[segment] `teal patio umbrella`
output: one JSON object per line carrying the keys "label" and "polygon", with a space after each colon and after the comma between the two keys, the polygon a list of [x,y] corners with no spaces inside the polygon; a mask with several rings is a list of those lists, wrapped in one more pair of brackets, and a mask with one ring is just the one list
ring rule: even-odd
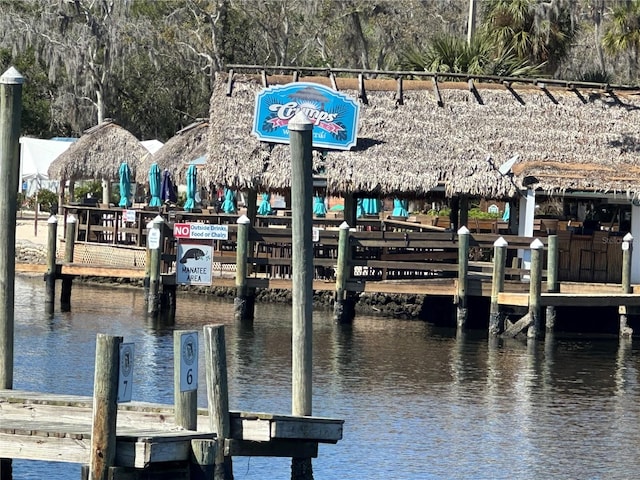
{"label": "teal patio umbrella", "polygon": [[408,200],[402,200],[394,197],[394,208],[392,212],[392,216],[401,217],[408,217]]}
{"label": "teal patio umbrella", "polygon": [[380,211],[380,201],[376,198],[363,198],[362,201],[362,208],[365,215],[378,215]]}
{"label": "teal patio umbrella", "polygon": [[160,196],[162,185],[162,177],[160,169],[156,162],[151,165],[149,173],[149,188],[150,198],[148,206],[151,207],[161,207],[161,202]]}
{"label": "teal patio umbrella", "polygon": [[502,220],[506,222],[509,221],[510,217],[510,205],[507,201],[505,204],[504,214],[503,212]]}
{"label": "teal patio umbrella", "polygon": [[272,208],[270,204],[270,194],[268,193],[263,193],[262,195],[262,199],[260,204],[258,207],[257,213],[260,215],[271,215],[273,211],[272,212]]}
{"label": "teal patio umbrella", "polygon": [[187,170],[186,177],[186,182],[187,186],[186,193],[186,200],[184,206],[184,210],[188,212],[192,212],[195,207],[195,198],[197,187],[197,167],[194,165],[190,165]]}
{"label": "teal patio umbrella", "polygon": [[119,184],[120,192],[120,201],[118,205],[119,207],[126,208],[130,207],[132,204],[130,200],[131,192],[131,171],[126,162],[123,162],[120,167],[119,172],[120,180]]}
{"label": "teal patio umbrella", "polygon": [[229,213],[234,213],[237,211],[236,204],[236,200],[235,193],[231,189],[225,188],[224,193],[224,199],[221,207],[224,213],[231,214]]}
{"label": "teal patio umbrella", "polygon": [[323,218],[326,216],[327,211],[326,206],[324,201],[324,197],[320,196],[321,195],[316,195],[314,198],[313,213],[316,217]]}
{"label": "teal patio umbrella", "polygon": [[358,218],[362,217],[366,215],[379,215],[379,200],[376,198],[357,198],[357,208],[356,213]]}

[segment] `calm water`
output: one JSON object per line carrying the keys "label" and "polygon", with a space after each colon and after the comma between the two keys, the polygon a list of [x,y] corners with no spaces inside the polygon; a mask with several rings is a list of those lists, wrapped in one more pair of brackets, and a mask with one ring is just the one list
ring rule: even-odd
{"label": "calm water", "polygon": [[[425,323],[358,316],[351,326],[334,325],[328,312],[314,312],[314,366],[313,415],[345,419],[344,438],[336,445],[320,445],[319,458],[313,460],[315,480],[352,479],[625,479],[637,477],[640,461],[637,452],[640,440],[639,352],[637,346],[604,338],[548,339],[531,346],[513,342],[490,344],[483,332],[469,332],[457,339],[454,331],[437,329]],[[172,328],[156,328],[145,321],[142,291],[74,285],[71,313],[56,313],[52,318],[43,313],[43,281],[24,277],[16,279],[16,361],[14,388],[91,395],[96,333],[121,334],[126,342],[135,342],[134,400],[173,402]],[[291,412],[290,308],[280,305],[257,305],[253,328],[241,328],[232,321],[232,304],[184,295],[178,299],[176,329],[199,329],[210,323],[226,324],[231,409],[285,413]],[[290,479],[290,459],[234,458],[235,479]],[[79,465],[14,461],[14,479],[63,480],[79,478]],[[203,387],[199,400],[200,407],[207,403]],[[204,369],[201,365],[199,383],[205,386]]]}

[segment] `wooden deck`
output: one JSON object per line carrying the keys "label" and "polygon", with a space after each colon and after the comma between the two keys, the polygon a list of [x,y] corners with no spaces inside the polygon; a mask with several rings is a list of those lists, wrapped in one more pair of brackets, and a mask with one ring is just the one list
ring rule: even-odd
{"label": "wooden deck", "polygon": [[[40,393],[14,390],[0,390],[0,450],[3,458],[52,461],[88,464],[91,441],[92,397]],[[215,439],[216,435],[210,429],[206,411],[198,411],[198,431],[184,430],[174,425],[173,407],[143,402],[132,402],[119,405],[117,419],[116,466],[143,469],[155,463],[174,461],[189,461],[193,441]],[[342,438],[343,420],[314,417],[300,417],[262,413],[231,412],[231,439],[225,439],[225,455],[230,456],[280,456],[306,458],[317,457],[318,443],[336,443]]]}

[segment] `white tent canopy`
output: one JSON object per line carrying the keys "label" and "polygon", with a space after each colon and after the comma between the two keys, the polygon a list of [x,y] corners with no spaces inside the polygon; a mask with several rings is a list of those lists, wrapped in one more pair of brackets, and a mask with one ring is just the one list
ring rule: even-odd
{"label": "white tent canopy", "polygon": [[57,193],[59,181],[50,181],[47,173],[50,164],[76,140],[75,138],[62,138],[47,140],[24,137],[21,137],[19,141],[20,145],[20,180],[19,191],[24,193],[27,196],[31,196],[41,189],[48,189]]}
{"label": "white tent canopy", "polygon": [[139,142],[152,154],[153,154],[161,148],[164,144],[158,140],[156,139],[152,139],[154,140],[146,140]]}

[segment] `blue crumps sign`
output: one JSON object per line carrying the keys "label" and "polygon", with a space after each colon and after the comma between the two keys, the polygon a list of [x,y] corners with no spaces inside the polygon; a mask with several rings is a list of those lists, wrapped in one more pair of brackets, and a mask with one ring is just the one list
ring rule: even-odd
{"label": "blue crumps sign", "polygon": [[315,83],[298,82],[264,89],[256,95],[253,132],[261,141],[281,143],[289,143],[288,122],[299,110],[303,111],[314,124],[313,135],[313,146],[330,149],[348,150],[356,144],[359,112],[359,105],[355,100],[344,94]]}

